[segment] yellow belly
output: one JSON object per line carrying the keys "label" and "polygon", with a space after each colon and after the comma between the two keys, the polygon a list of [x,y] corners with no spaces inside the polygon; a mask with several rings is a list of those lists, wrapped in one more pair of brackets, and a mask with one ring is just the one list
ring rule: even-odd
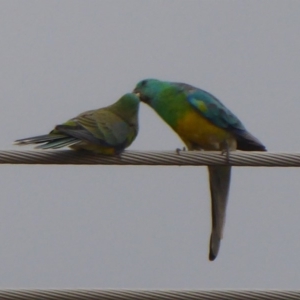
{"label": "yellow belly", "polygon": [[195,111],[189,111],[182,119],[178,121],[177,125],[174,129],[185,143],[189,149],[194,149],[196,144],[200,148],[206,150],[220,150],[224,148],[225,141],[228,141],[229,145],[228,145],[231,149],[231,145],[234,140],[233,136],[225,130],[214,125],[209,121]]}
{"label": "yellow belly", "polygon": [[72,145],[69,147],[75,150],[86,150],[99,154],[109,155],[113,155],[117,153],[116,152],[114,148],[97,145],[81,142],[81,143],[73,145]]}

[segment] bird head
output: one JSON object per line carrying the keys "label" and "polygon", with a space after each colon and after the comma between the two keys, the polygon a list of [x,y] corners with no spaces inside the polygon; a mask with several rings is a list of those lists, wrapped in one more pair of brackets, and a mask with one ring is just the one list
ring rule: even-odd
{"label": "bird head", "polygon": [[143,80],[138,83],[133,91],[140,99],[141,101],[150,105],[151,105],[151,101],[161,92],[164,86],[164,82],[156,79],[146,79],[144,80]]}

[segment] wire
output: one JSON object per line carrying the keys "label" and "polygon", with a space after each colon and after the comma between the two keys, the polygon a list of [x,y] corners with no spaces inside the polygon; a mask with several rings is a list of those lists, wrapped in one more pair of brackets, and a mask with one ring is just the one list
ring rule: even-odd
{"label": "wire", "polygon": [[58,300],[77,300],[81,299],[88,300],[139,300],[203,300],[237,300],[241,299],[245,300],[249,299],[254,300],[265,299],[279,300],[300,299],[300,291],[270,290],[213,290],[209,291],[201,290],[125,290],[98,290],[94,289],[90,290],[81,289],[69,290],[24,290],[0,290],[0,299],[7,300]]}
{"label": "wire", "polygon": [[42,150],[20,151],[9,150],[7,151],[0,151],[0,164],[51,164],[74,165],[139,165],[190,166],[217,165],[248,166],[277,167],[300,167],[300,153],[283,153],[261,152],[254,152],[238,151],[230,152],[229,162],[225,154],[223,156],[220,152],[212,151],[182,151],[178,152],[174,151],[124,151],[121,155],[112,156],[96,154],[86,151],[62,150],[50,150],[40,151]]}

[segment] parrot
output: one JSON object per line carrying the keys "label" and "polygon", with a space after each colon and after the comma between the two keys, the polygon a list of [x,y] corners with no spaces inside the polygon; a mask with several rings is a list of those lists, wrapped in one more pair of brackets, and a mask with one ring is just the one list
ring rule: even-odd
{"label": "parrot", "polygon": [[[182,83],[163,81],[156,79],[146,79],[139,82],[136,86],[133,91],[139,97],[141,101],[149,105],[178,135],[184,143],[188,150],[214,150],[221,151],[229,157],[229,151],[239,150],[250,151],[267,151],[265,147],[258,139],[248,132],[240,120],[213,95],[203,90],[188,84]],[[208,166],[210,191],[211,195],[211,204],[212,226],[209,245],[209,260],[212,261],[217,257],[223,235],[230,183],[231,169],[231,165],[217,166]]]}
{"label": "parrot", "polygon": [[131,145],[138,133],[138,114],[140,99],[133,93],[127,93],[121,97],[118,101],[111,105],[103,108],[86,111],[71,119],[57,126],[48,134],[21,139],[14,141],[17,145],[40,144],[35,148],[42,149],[55,149],[67,146],[74,150],[87,150],[95,153],[107,155],[113,155],[121,153],[124,149]]}

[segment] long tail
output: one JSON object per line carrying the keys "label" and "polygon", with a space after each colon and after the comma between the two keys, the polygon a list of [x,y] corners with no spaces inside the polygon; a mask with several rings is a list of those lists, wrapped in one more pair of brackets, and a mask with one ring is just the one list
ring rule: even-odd
{"label": "long tail", "polygon": [[208,166],[211,197],[212,221],[212,228],[210,240],[209,259],[212,262],[217,256],[219,251],[220,245],[221,240],[223,236],[223,231],[225,223],[226,209],[230,185],[231,166]]}

